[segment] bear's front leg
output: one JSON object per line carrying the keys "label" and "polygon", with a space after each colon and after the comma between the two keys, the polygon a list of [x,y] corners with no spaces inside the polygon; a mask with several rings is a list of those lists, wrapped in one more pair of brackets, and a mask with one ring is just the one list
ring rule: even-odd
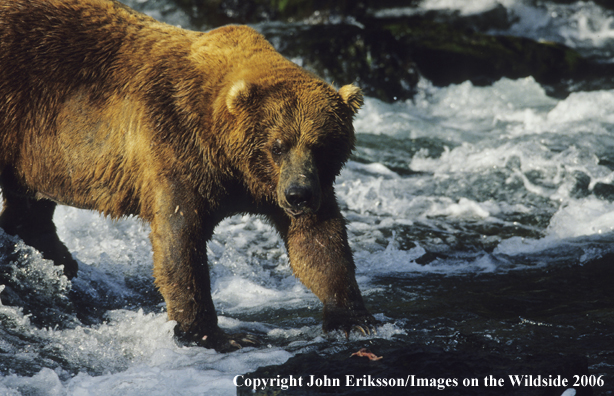
{"label": "bear's front leg", "polygon": [[[333,196],[323,202],[322,206],[318,212],[290,218],[285,237],[291,265],[295,274],[323,302],[323,328],[325,332],[338,329],[348,334],[353,328],[368,334],[378,322],[374,318],[366,309],[355,278],[355,266],[347,238],[345,223]],[[283,236],[286,227],[280,227]]]}
{"label": "bear's front leg", "polygon": [[154,272],[155,282],[166,303],[169,320],[177,321],[176,333],[179,339],[221,351],[228,351],[260,343],[258,339],[250,335],[238,334],[227,334],[218,327],[218,322],[210,291],[210,278],[205,246],[212,233],[212,229],[207,229],[195,210],[184,204],[174,204],[174,210],[159,210],[151,223],[152,229],[150,236],[154,253]]}

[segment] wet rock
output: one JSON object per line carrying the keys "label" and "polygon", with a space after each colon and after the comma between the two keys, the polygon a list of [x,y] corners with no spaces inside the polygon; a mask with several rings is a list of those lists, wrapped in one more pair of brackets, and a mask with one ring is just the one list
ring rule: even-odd
{"label": "wet rock", "polygon": [[570,196],[576,198],[582,198],[590,195],[589,187],[591,179],[589,175],[581,171],[574,171],[573,175],[575,183],[570,192]]}
{"label": "wet rock", "polygon": [[[243,377],[243,383],[252,379],[302,377],[304,384],[283,390],[278,386],[257,389],[253,393],[251,388],[241,387],[237,389],[237,395],[367,395],[380,394],[395,395],[433,395],[443,393],[447,395],[554,395],[559,396],[571,386],[512,386],[510,375],[520,375],[533,373],[533,382],[539,374],[543,378],[560,376],[573,383],[575,375],[588,374],[587,358],[555,354],[531,355],[520,358],[512,358],[493,353],[486,353],[478,351],[446,351],[438,347],[413,344],[401,346],[390,341],[374,340],[367,346],[376,356],[384,356],[380,360],[372,361],[364,357],[350,357],[352,353],[364,347],[363,343],[355,343],[345,350],[325,357],[314,352],[295,356],[282,365],[263,367]],[[369,386],[377,383],[378,379],[412,381],[406,386]],[[576,396],[593,395],[592,388],[575,388]],[[322,380],[321,386],[308,386],[312,377]],[[349,386],[348,382],[355,385],[358,379],[365,379],[367,386]],[[485,383],[485,376],[501,382],[494,386],[494,382]],[[419,386],[419,379],[429,385]],[[467,386],[467,381],[473,381],[473,386]],[[325,386],[327,378],[331,386]],[[334,386],[337,378],[339,386]]]}
{"label": "wet rock", "polygon": [[598,182],[593,188],[593,193],[597,198],[610,201],[610,202],[614,202],[614,185]]}
{"label": "wet rock", "polygon": [[416,63],[421,73],[436,85],[444,86],[469,80],[476,85],[486,85],[498,80],[502,77],[519,78],[531,75],[541,84],[555,84],[566,78],[572,78],[582,72],[586,66],[586,61],[575,51],[563,45],[549,42],[537,42],[531,39],[508,36],[487,35],[468,29],[458,28],[448,24],[430,20],[421,16],[375,21],[384,29],[389,30],[406,49],[409,55]]}

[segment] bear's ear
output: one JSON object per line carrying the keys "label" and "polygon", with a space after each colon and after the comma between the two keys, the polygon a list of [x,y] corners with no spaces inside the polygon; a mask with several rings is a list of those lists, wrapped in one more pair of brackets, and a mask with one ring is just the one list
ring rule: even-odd
{"label": "bear's ear", "polygon": [[351,85],[346,85],[340,88],[338,92],[343,100],[350,108],[355,115],[364,102],[362,92],[356,85],[350,84]]}
{"label": "bear's ear", "polygon": [[228,109],[231,114],[237,114],[240,108],[248,104],[253,94],[255,89],[254,85],[249,83],[244,80],[238,80],[232,85],[227,94],[226,100],[226,104]]}

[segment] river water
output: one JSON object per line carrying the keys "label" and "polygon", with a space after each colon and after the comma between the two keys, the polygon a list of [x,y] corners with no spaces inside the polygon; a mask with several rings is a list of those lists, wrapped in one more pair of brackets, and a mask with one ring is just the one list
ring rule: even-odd
{"label": "river water", "polygon": [[[596,394],[614,394],[614,294],[610,289],[614,251],[614,90],[574,92],[562,100],[550,97],[531,77],[517,80],[502,79],[490,87],[477,87],[469,83],[440,88],[423,79],[414,100],[390,104],[368,97],[355,122],[359,142],[353,157],[337,180],[337,194],[348,223],[349,238],[357,263],[357,279],[372,313],[383,322],[373,339],[441,346],[454,351],[464,336],[506,351],[511,357],[531,351],[581,355],[587,357],[590,374],[605,376],[605,386],[594,389]],[[293,277],[282,242],[268,225],[256,217],[236,216],[221,223],[208,247],[214,299],[223,329],[249,331],[262,335],[267,345],[226,354],[177,344],[172,337],[173,323],[167,322],[164,304],[153,286],[148,226],[133,217],[115,223],[94,213],[60,206],[54,216],[60,236],[80,263],[79,276],[69,283],[38,253],[0,232],[0,239],[7,247],[0,255],[0,264],[15,268],[11,287],[23,294],[23,306],[0,305],[0,395],[234,395],[233,377],[311,351],[341,351],[346,341],[340,334],[322,335],[319,300]],[[614,14],[591,3],[560,5],[512,0],[486,0],[467,3],[460,0],[427,0],[418,8],[393,11],[410,13],[445,8],[467,15],[503,5],[516,19],[503,33],[562,42],[604,62],[614,61]],[[135,0],[127,3],[171,23],[187,25],[187,17],[159,1]]]}

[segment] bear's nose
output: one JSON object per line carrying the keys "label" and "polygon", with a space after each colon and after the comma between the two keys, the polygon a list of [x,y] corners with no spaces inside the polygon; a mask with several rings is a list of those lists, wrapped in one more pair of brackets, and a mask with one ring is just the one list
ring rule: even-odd
{"label": "bear's nose", "polygon": [[290,185],[285,191],[285,196],[287,201],[289,205],[296,209],[302,209],[308,205],[311,200],[313,195],[312,190],[308,186],[300,185]]}

